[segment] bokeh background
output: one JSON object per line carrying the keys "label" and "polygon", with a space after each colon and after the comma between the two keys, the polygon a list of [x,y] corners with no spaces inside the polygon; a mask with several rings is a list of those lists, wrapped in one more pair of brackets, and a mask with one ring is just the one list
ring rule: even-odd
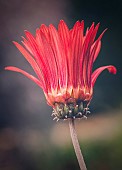
{"label": "bokeh background", "polygon": [[90,106],[91,112],[92,112],[87,121],[85,120],[76,121],[76,127],[81,147],[88,169],[89,170],[122,170],[122,86],[122,59],[121,44],[122,36],[121,32],[122,24],[122,0],[88,0],[20,0],[0,0],[0,170],[75,170],[79,169],[72,145],[69,133],[68,122],[57,122],[53,121],[51,115],[52,109],[47,105],[42,91],[39,87],[22,75],[12,72],[4,71],[4,67],[10,65],[17,66],[33,74],[32,69],[12,43],[13,40],[20,42],[21,40],[21,36],[24,35],[24,30],[28,30],[34,34],[36,29],[43,23],[47,25],[52,23],[57,27],[59,20],[63,18],[70,28],[71,28],[77,20],[85,20],[85,27],[89,27],[93,21],[96,23],[100,22],[101,24],[98,34],[100,34],[105,28],[109,28],[102,39],[102,48],[98,58],[95,63],[94,68],[104,65],[112,64],[116,66],[118,71],[116,76],[110,74],[105,70],[97,80],[94,90],[94,96]]}

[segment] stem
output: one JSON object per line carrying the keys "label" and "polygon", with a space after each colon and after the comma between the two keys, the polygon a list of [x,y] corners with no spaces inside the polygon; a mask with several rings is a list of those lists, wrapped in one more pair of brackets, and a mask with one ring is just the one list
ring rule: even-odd
{"label": "stem", "polygon": [[74,123],[74,119],[69,119],[69,123],[70,133],[73,145],[76,155],[79,165],[81,170],[87,170],[83,157],[81,151],[77,136]]}

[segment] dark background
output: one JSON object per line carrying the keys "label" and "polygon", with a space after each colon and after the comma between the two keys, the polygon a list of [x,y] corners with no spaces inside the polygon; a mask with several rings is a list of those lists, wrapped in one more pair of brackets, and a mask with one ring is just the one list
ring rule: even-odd
{"label": "dark background", "polygon": [[[117,67],[117,76],[110,74],[106,71],[103,72],[98,79],[95,85],[94,92],[94,96],[90,106],[92,113],[91,118],[99,116],[97,115],[102,115],[101,120],[109,114],[108,124],[114,114],[117,116],[111,120],[121,120],[118,114],[121,115],[122,105],[122,60],[121,44],[122,38],[121,30],[122,28],[122,1],[120,0],[107,1],[103,0],[101,1],[93,0],[89,1],[75,0],[11,0],[0,0],[0,137],[1,141],[0,168],[2,170],[6,168],[10,170],[19,169],[46,169],[46,163],[43,168],[39,163],[43,156],[37,156],[38,154],[45,154],[45,160],[48,156],[48,162],[51,162],[51,155],[50,156],[46,155],[47,151],[53,145],[50,139],[52,135],[52,129],[57,128],[50,115],[52,110],[46,103],[45,98],[42,91],[39,87],[22,75],[12,72],[4,71],[4,67],[10,65],[16,66],[34,74],[31,68],[19,52],[14,46],[12,42],[13,40],[21,42],[21,36],[24,35],[24,30],[28,30],[34,34],[36,29],[43,23],[47,25],[52,23],[57,27],[60,19],[64,19],[68,26],[72,28],[73,24],[78,20],[85,20],[85,27],[89,27],[93,22],[97,23],[100,22],[100,28],[98,32],[98,36],[105,28],[109,28],[102,39],[102,48],[98,58],[94,65],[94,69],[103,65],[113,65]],[[67,169],[70,169],[74,166],[69,162],[74,158],[67,160]],[[41,146],[46,146],[43,148],[49,148],[42,153],[40,150]],[[61,165],[56,169],[66,169]],[[62,155],[58,155],[60,160],[64,156],[63,154]],[[71,157],[70,152],[67,151],[67,156]],[[60,125],[63,126],[68,124],[66,122]],[[55,141],[59,139],[58,135],[54,140]],[[103,168],[101,164],[98,169]],[[31,157],[35,153],[36,157]],[[122,169],[120,166],[117,170]],[[59,159],[57,165],[60,164]],[[56,150],[55,145],[53,150]],[[88,167],[92,169],[93,167]]]}

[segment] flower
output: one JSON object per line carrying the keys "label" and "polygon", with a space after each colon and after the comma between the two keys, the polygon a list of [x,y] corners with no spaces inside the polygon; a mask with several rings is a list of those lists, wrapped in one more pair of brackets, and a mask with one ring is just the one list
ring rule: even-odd
{"label": "flower", "polygon": [[14,42],[15,46],[18,48],[25,58],[30,64],[35,72],[37,76],[37,78],[18,68],[11,66],[5,68],[5,69],[21,73],[36,83],[43,90],[48,104],[53,107],[53,114],[55,117],[55,119],[80,118],[85,117],[89,111],[88,110],[88,106],[92,98],[93,94],[93,88],[97,78],[102,71],[106,69],[111,73],[116,74],[116,68],[111,65],[107,66],[103,66],[99,68],[92,72],[93,63],[94,63],[100,51],[101,45],[101,39],[106,29],[102,32],[100,36],[95,40],[96,35],[100,24],[95,25],[93,22],[90,28],[87,28],[86,33],[84,33],[84,22],[77,21],[72,29],[69,29],[66,24],[62,19],[58,26],[58,31],[52,24],[48,27],[43,24],[36,31],[36,35],[34,36],[29,32],[25,30],[26,39],[22,36],[23,40],[22,43],[24,47],[16,42]]}

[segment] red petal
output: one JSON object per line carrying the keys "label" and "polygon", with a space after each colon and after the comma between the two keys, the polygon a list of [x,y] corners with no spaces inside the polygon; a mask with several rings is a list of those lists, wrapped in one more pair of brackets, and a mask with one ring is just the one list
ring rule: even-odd
{"label": "red petal", "polygon": [[59,83],[60,87],[63,88],[65,87],[66,89],[67,85],[67,66],[66,57],[63,46],[61,43],[61,40],[57,31],[53,25],[51,25],[49,26],[50,40],[51,46],[53,50],[55,56],[58,69]]}
{"label": "red petal", "polygon": [[88,77],[88,84],[89,88],[91,85],[91,77],[92,73],[93,61],[94,57],[98,51],[97,50],[99,46],[99,44],[100,44],[102,43],[98,43],[101,41],[97,41],[97,44],[96,42],[92,49],[90,53],[90,55],[88,63],[88,73],[87,71]]}
{"label": "red petal", "polygon": [[106,69],[108,69],[109,72],[113,74],[116,74],[117,71],[115,67],[111,65],[107,66],[103,66],[95,70],[92,74],[92,86],[94,86],[94,85],[96,81],[96,80],[100,74],[100,73]]}
{"label": "red petal", "polygon": [[58,32],[62,42],[64,49],[65,52],[67,65],[67,69],[68,73],[67,72],[68,76],[68,86],[71,85],[72,77],[72,65],[71,52],[70,48],[71,42],[70,37],[69,30],[66,24],[63,20],[61,20],[58,26]]}
{"label": "red petal", "polygon": [[[43,75],[44,79],[45,82],[48,88],[49,91],[51,87],[52,84],[53,88],[55,86],[53,82],[54,82],[53,79],[55,76],[52,75],[52,69],[50,69],[49,56],[51,57],[53,56],[50,56],[48,50],[49,52],[49,47],[48,43],[46,43],[47,40],[43,32],[39,29],[37,29],[36,32],[36,40],[31,33],[27,31],[25,32],[28,39],[30,43],[31,49],[33,53],[34,57],[35,58],[37,63],[42,70]],[[51,61],[51,58],[50,59]]]}
{"label": "red petal", "polygon": [[73,38],[77,29],[79,28],[81,24],[80,21],[77,21],[74,25],[74,26],[70,31],[71,38]]}
{"label": "red petal", "polygon": [[68,53],[69,49],[70,41],[69,30],[67,26],[63,20],[61,20],[58,26],[58,32],[60,37],[62,41],[66,52]]}
{"label": "red petal", "polygon": [[[100,42],[104,34],[107,30],[107,27],[100,35],[96,41],[94,42],[93,46],[97,43],[98,43],[99,40]],[[101,42],[98,46],[98,49],[96,50],[98,50],[94,56],[94,61],[95,61],[99,53],[101,45]]]}
{"label": "red petal", "polygon": [[40,64],[40,60],[39,59],[41,56],[41,51],[39,51],[39,49],[37,45],[36,40],[32,34],[28,31],[25,31],[26,36],[28,40],[28,42],[30,46],[32,53],[37,62],[40,67],[41,65]]}
{"label": "red petal", "polygon": [[94,43],[91,47],[90,51],[90,55],[88,63],[88,74],[87,72],[88,76],[88,84],[90,88],[91,85],[91,80],[92,70],[93,64],[97,57],[99,53],[101,46],[101,39],[103,35],[107,29],[105,29]]}
{"label": "red petal", "polygon": [[84,86],[88,86],[88,69],[89,69],[88,65],[90,57],[90,49],[94,39],[93,33],[94,35],[94,23],[93,23],[88,31],[88,32],[85,38],[83,45],[82,52],[82,56],[80,60],[80,70],[81,76],[80,76],[83,81],[84,81]]}
{"label": "red petal", "polygon": [[50,81],[51,86],[54,90],[55,89],[58,87],[58,74],[57,76],[58,72],[57,74],[58,68],[57,69],[56,59],[54,53],[49,43],[48,42],[48,41],[44,35],[43,34],[43,33],[40,34],[41,38],[40,36],[42,42],[43,50],[43,56],[42,56],[45,63],[45,69],[47,70],[48,74],[48,78]]}
{"label": "red petal", "polygon": [[[80,83],[81,81],[80,75],[81,77],[80,72],[80,62],[82,55],[83,38],[84,24],[84,23],[83,21],[78,29],[76,29],[72,42],[71,47],[72,58],[71,56],[72,59],[73,57],[73,64],[72,62],[73,68],[72,67],[73,71],[73,86],[76,87],[77,87],[77,86],[80,80]],[[83,85],[82,84],[82,83],[79,84]]]}
{"label": "red petal", "polygon": [[[99,26],[99,25],[98,23],[94,29],[94,23],[93,23],[89,30],[88,31],[88,32],[85,38],[83,52],[84,56],[83,59],[84,57],[83,66],[84,66],[83,69],[83,75],[84,83],[85,85],[90,87],[91,83],[91,79],[92,69],[93,63],[97,56],[100,50],[101,45],[100,41],[102,37],[106,30],[106,29],[104,30],[95,42],[94,41],[95,37],[97,33]],[[93,43],[94,42],[94,45]]]}
{"label": "red petal", "polygon": [[[40,67],[43,73],[44,77],[47,77],[48,72],[47,69],[46,65],[45,58],[43,50],[43,45],[42,41],[41,44],[37,44],[36,40],[30,32],[26,31],[25,32],[25,33],[28,39],[28,41],[24,39],[24,44],[25,46],[34,57],[39,67],[39,69]],[[39,38],[38,29],[36,33],[37,35]],[[39,31],[40,33],[40,30]]]}
{"label": "red petal", "polygon": [[23,55],[30,64],[39,78],[41,80],[43,80],[43,76],[40,69],[38,65],[33,58],[21,45],[16,42],[13,42],[15,45]]}
{"label": "red petal", "polygon": [[[95,52],[93,61],[95,61],[100,51],[101,47],[101,41],[99,41],[96,48],[96,52]],[[95,42],[92,46],[92,49],[95,45]]]}
{"label": "red petal", "polygon": [[49,43],[49,29],[46,25],[42,24],[40,28],[40,31],[42,31],[46,38]]}
{"label": "red petal", "polygon": [[16,67],[10,66],[6,67],[5,66],[5,70],[8,70],[18,72],[24,75],[33,81],[40,87],[45,91],[45,89],[43,83],[35,77],[28,73],[23,70],[20,69]]}
{"label": "red petal", "polygon": [[29,42],[23,37],[22,36],[23,41],[21,41],[22,43],[30,53],[31,54],[33,55],[33,51],[32,53],[30,42]]}

